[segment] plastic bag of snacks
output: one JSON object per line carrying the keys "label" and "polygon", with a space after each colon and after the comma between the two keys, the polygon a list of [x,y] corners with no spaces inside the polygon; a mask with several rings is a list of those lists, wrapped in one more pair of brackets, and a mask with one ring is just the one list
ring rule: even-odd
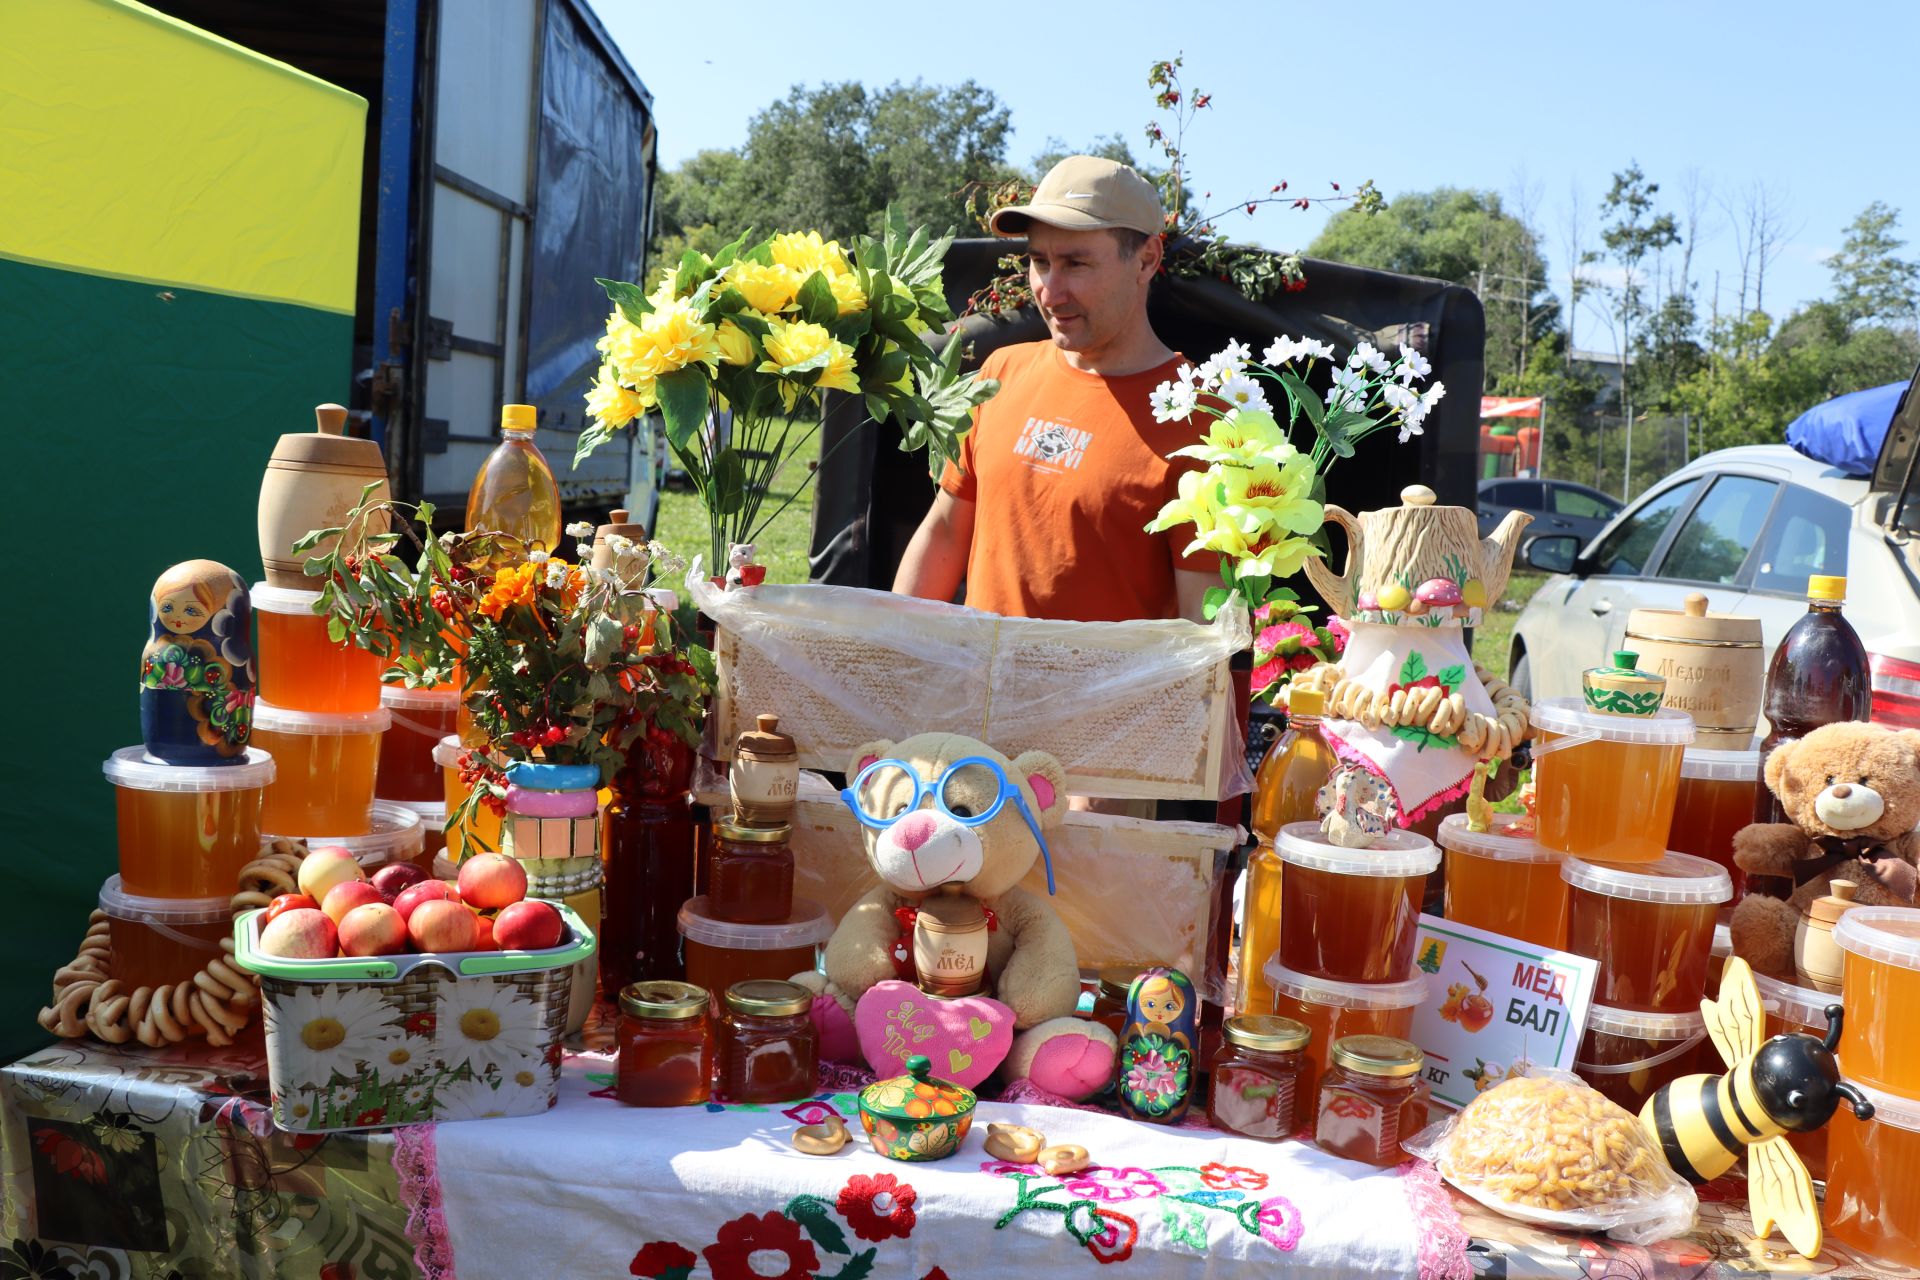
{"label": "plastic bag of snacks", "polygon": [[1426,1128],[1403,1145],[1406,1152],[1431,1161],[1447,1182],[1492,1210],[1533,1224],[1606,1233],[1614,1239],[1644,1245],[1682,1234],[1692,1226],[1698,1209],[1694,1187],[1670,1169],[1635,1117],[1570,1073],[1543,1070],[1501,1084],[1480,1095],[1459,1113]]}

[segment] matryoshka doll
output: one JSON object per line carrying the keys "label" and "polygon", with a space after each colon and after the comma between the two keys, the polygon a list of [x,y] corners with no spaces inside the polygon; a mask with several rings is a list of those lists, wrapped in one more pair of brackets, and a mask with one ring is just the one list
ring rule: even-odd
{"label": "matryoshka doll", "polygon": [[205,559],[182,562],[166,570],[155,583],[150,598],[151,636],[141,655],[140,694],[142,732],[148,756],[167,763],[199,766],[243,763],[250,736],[256,678],[251,647],[251,599],[244,578],[224,565]]}
{"label": "matryoshka doll", "polygon": [[1157,1122],[1171,1122],[1186,1114],[1198,1065],[1196,1060],[1198,1001],[1189,978],[1177,970],[1151,967],[1141,972],[1130,987],[1126,1024],[1119,1059],[1118,1095],[1125,1113],[1136,1119]]}

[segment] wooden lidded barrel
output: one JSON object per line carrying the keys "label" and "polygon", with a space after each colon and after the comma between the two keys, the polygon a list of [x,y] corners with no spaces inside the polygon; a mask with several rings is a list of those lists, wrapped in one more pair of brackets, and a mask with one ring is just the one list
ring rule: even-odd
{"label": "wooden lidded barrel", "polygon": [[[314,585],[290,547],[313,530],[343,525],[369,483],[379,482],[373,498],[390,498],[383,455],[377,442],[344,435],[347,410],[336,403],[316,406],[317,429],[313,432],[291,433],[280,436],[264,474],[259,498],[257,531],[266,580],[272,586],[311,590]],[[390,522],[384,509],[370,520],[359,534],[386,532]],[[331,545],[323,542],[313,553],[325,554]]]}
{"label": "wooden lidded barrel", "polygon": [[1639,667],[1667,679],[1663,706],[1687,712],[1697,723],[1696,745],[1708,748],[1747,749],[1755,732],[1762,701],[1766,656],[1760,618],[1708,613],[1706,595],[1695,592],[1686,597],[1684,611],[1636,609],[1629,616],[1624,646],[1640,654]]}

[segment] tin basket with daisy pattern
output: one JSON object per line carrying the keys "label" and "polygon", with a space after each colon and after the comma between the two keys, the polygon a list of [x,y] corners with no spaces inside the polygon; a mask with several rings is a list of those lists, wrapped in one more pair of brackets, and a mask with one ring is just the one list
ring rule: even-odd
{"label": "tin basket with daisy pattern", "polygon": [[306,1133],[383,1129],[405,1124],[536,1114],[555,1105],[572,966],[594,954],[596,939],[575,911],[555,903],[567,927],[562,943],[550,949],[301,960],[268,956],[256,949],[262,911],[248,911],[235,919],[235,962],[260,977],[273,1119],[284,1130]]}

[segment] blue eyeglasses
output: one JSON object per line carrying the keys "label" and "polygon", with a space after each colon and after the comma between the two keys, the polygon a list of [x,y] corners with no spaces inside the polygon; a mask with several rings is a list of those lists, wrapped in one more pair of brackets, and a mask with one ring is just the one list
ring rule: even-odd
{"label": "blue eyeglasses", "polygon": [[[989,823],[1011,799],[1040,847],[1046,872],[1049,895],[1056,893],[1049,848],[1039,826],[1020,791],[997,762],[985,757],[966,757],[950,764],[933,784],[926,783],[911,764],[897,759],[880,759],[868,763],[839,795],[855,816],[866,827],[883,830],[919,808],[930,795],[941,814],[964,826],[973,827]],[[979,793],[987,783],[990,774],[996,798],[979,813],[957,799],[962,792]],[[901,803],[896,795],[902,783],[911,783],[911,796]]]}

